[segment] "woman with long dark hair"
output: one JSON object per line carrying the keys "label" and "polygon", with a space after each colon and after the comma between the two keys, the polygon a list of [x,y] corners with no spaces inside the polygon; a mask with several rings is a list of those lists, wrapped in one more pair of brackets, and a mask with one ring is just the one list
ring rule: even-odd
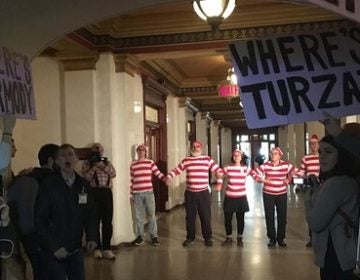
{"label": "woman with long dark hair", "polygon": [[320,275],[322,280],[341,280],[354,279],[352,271],[355,267],[356,263],[356,234],[354,225],[358,224],[359,212],[359,184],[356,179],[359,174],[359,162],[350,154],[336,144],[333,137],[329,135],[324,137],[320,142],[319,153],[320,169],[320,173],[319,177],[320,183],[319,187],[308,191],[306,197],[307,219],[313,235],[313,245],[315,256],[315,264],[320,267]]}

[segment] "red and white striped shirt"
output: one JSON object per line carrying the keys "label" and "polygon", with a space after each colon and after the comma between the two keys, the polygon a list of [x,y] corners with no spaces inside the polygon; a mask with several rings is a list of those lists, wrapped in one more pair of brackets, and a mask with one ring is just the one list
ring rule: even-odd
{"label": "red and white striped shirt", "polygon": [[138,193],[145,192],[153,190],[152,179],[152,173],[156,176],[161,180],[166,176],[160,171],[152,159],[143,159],[141,160],[137,160],[133,162],[130,167],[131,183],[131,193]]}
{"label": "red and white striped shirt", "polygon": [[[233,198],[245,197],[246,195],[246,178],[252,171],[252,169],[245,165],[230,165],[223,168],[225,174],[228,178],[228,182],[227,187],[225,191],[225,196]],[[218,183],[222,183],[222,179],[218,179],[217,181]]]}
{"label": "red and white striped shirt", "polygon": [[213,159],[209,156],[201,156],[203,155],[195,157],[191,156],[186,157],[182,160],[177,167],[172,170],[167,176],[171,179],[180,174],[186,170],[187,171],[186,180],[187,190],[193,192],[199,192],[208,189],[209,185],[209,170],[215,173],[223,174],[223,172],[219,165],[215,163]]}
{"label": "red and white striped shirt", "polygon": [[274,165],[271,161],[266,162],[258,167],[256,168],[255,179],[259,180],[263,178],[267,179],[263,186],[263,192],[267,194],[274,195],[281,195],[287,193],[287,185],[286,181],[291,174],[291,172],[295,171],[295,167],[290,163],[280,160],[280,163],[278,165]]}
{"label": "red and white striped shirt", "polygon": [[300,169],[302,173],[302,175],[308,176],[310,175],[314,175],[317,177],[319,176],[320,168],[319,159],[319,155],[309,154],[310,155],[305,155],[302,159],[300,167]]}

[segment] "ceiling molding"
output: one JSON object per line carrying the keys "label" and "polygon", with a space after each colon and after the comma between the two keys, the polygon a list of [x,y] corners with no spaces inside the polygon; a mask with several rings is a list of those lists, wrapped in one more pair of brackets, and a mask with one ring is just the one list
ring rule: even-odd
{"label": "ceiling molding", "polygon": [[178,34],[154,35],[120,38],[115,38],[107,34],[99,35],[95,35],[86,28],[82,28],[69,34],[71,38],[88,47],[94,48],[99,51],[126,52],[132,53],[161,52],[165,50],[184,50],[184,46],[190,47],[194,50],[194,45],[198,45],[198,48],[208,48],[209,44],[214,48],[214,43],[218,43],[220,48],[226,46],[229,42],[251,38],[289,34],[304,32],[334,29],[355,24],[347,20],[332,20],[334,21],[313,22],[303,23],[283,24],[267,26],[240,28],[235,28],[217,31],[216,33],[209,31],[194,32]]}

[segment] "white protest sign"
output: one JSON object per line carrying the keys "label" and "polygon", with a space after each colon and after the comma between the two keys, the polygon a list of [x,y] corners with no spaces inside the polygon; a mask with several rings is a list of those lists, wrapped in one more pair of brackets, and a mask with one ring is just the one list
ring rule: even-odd
{"label": "white protest sign", "polygon": [[230,49],[237,76],[241,99],[243,104],[247,124],[249,128],[256,128],[319,120],[324,118],[322,112],[326,111],[336,117],[359,114],[360,108],[360,27],[354,26],[352,27],[342,27],[338,30],[292,35],[275,36],[270,38],[246,40],[230,44]]}
{"label": "white protest sign", "polygon": [[27,56],[15,52],[5,47],[0,47],[0,116],[9,113],[14,114],[17,118],[28,119],[35,119],[36,117],[34,97],[30,62]]}
{"label": "white protest sign", "polygon": [[360,22],[360,1],[358,0],[306,0],[309,2],[317,5],[326,9],[328,9],[334,12],[344,16],[358,22]]}

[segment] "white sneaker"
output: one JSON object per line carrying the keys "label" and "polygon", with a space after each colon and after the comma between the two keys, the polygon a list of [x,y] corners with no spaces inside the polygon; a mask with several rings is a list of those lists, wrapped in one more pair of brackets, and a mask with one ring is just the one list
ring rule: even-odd
{"label": "white sneaker", "polygon": [[99,259],[103,258],[103,256],[102,252],[98,249],[97,249],[95,250],[94,251],[94,257],[95,259]]}
{"label": "white sneaker", "polygon": [[110,250],[105,250],[103,253],[103,257],[106,259],[112,260],[116,259],[116,257],[114,253]]}

